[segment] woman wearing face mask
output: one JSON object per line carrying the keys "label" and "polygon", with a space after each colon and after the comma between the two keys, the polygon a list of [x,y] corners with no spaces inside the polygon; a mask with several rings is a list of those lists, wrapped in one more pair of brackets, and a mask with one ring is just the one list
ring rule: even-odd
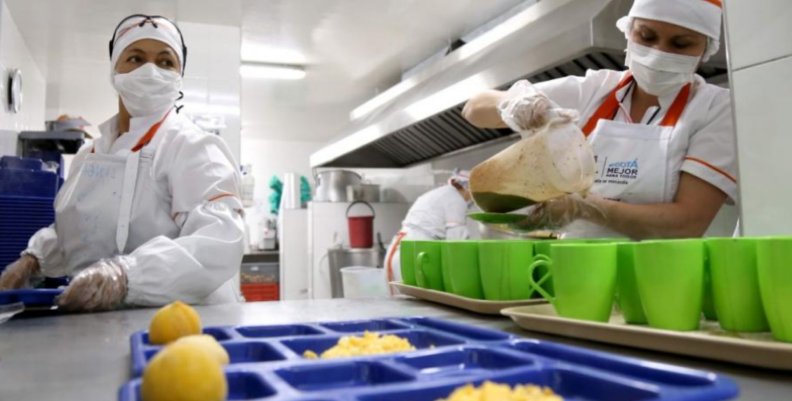
{"label": "woman wearing face mask", "polygon": [[466,224],[467,212],[471,202],[471,195],[469,189],[469,175],[467,171],[455,170],[447,184],[432,190],[420,196],[410,208],[402,224],[402,228],[390,244],[385,260],[386,275],[387,281],[401,281],[400,247],[402,240],[460,240],[469,238],[469,234]]}
{"label": "woman wearing face mask", "polygon": [[580,126],[594,150],[598,171],[591,193],[585,198],[570,196],[543,203],[531,210],[528,223],[564,229],[570,236],[585,237],[628,236],[634,238],[669,237],[697,237],[703,234],[724,202],[737,200],[735,141],[728,90],[705,83],[695,72],[698,66],[718,51],[721,26],[721,0],[635,0],[629,14],[618,21],[617,26],[628,38],[626,66],[630,69],[623,72],[607,70],[589,71],[585,77],[568,77],[535,85],[540,93],[513,94],[491,91],[472,98],[462,111],[467,120],[480,127],[510,127],[516,130],[529,130],[545,110],[534,105],[547,105],[547,97],[563,108],[580,111]]}
{"label": "woman wearing face mask", "polygon": [[33,236],[21,258],[6,269],[0,280],[0,289],[25,287],[32,276],[72,276],[70,284],[58,300],[60,308],[87,311],[112,309],[124,305],[158,306],[178,299],[192,303],[216,303],[242,300],[238,291],[238,270],[243,250],[242,205],[238,196],[240,178],[228,148],[220,137],[205,133],[180,114],[174,104],[179,97],[186,56],[186,48],[177,26],[166,18],[135,15],[124,19],[118,26],[110,43],[111,81],[119,96],[118,114],[100,126],[102,137],[79,151],[73,162],[70,173],[55,202],[56,222]]}

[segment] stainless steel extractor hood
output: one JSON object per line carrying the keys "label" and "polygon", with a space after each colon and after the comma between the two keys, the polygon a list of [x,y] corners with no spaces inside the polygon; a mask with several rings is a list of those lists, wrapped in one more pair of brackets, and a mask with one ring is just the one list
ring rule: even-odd
{"label": "stainless steel extractor hood", "polygon": [[[473,94],[488,88],[505,88],[518,79],[527,78],[533,83],[571,75],[583,75],[587,69],[623,69],[625,41],[623,34],[615,28],[615,21],[628,12],[632,0],[542,0],[450,53],[442,59],[379,95],[381,102],[365,115],[352,122],[345,130],[345,135],[316,152],[310,157],[311,167],[404,167],[512,134],[510,130],[493,130],[479,129],[468,124],[460,114],[463,103]],[[722,50],[698,72],[711,81],[726,81],[726,61]]]}

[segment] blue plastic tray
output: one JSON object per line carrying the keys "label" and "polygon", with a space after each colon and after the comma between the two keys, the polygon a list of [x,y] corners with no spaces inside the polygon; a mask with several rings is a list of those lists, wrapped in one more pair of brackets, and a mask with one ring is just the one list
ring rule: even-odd
{"label": "blue plastic tray", "polygon": [[26,307],[48,307],[54,305],[55,298],[64,291],[61,289],[22,289],[16,290],[0,291],[0,305],[9,304],[19,302],[24,303]]}
{"label": "blue plastic tray", "polygon": [[[511,384],[532,384],[550,387],[568,401],[597,400],[606,401],[669,400],[706,401],[731,399],[739,393],[733,381],[721,375],[537,340],[520,339],[507,333],[438,319],[419,318],[389,318],[360,321],[248,327],[209,327],[204,332],[215,337],[229,352],[231,364],[225,368],[229,389],[229,400],[370,401],[433,401],[446,397],[456,388],[468,383],[479,384],[486,380]],[[307,349],[320,353],[334,344],[341,336],[360,333],[365,330],[395,334],[409,339],[417,351],[377,356],[322,360],[306,360],[300,355]],[[131,336],[132,374],[139,376],[148,360],[161,348],[149,344],[146,332],[137,332]],[[119,401],[139,401],[140,378],[125,384],[119,392]]]}

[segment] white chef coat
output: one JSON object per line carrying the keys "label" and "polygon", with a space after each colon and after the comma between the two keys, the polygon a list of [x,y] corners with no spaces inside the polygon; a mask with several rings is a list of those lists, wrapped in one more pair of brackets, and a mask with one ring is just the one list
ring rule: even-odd
{"label": "white chef coat", "polygon": [[414,240],[456,240],[467,239],[469,235],[466,223],[468,207],[468,203],[454,186],[447,184],[432,190],[420,196],[411,207],[402,223],[401,231],[390,244],[386,258],[387,277],[389,281],[401,281],[399,245],[403,239]]}
{"label": "white chef coat", "polygon": [[[240,301],[238,278],[243,249],[244,224],[241,214],[240,177],[230,152],[222,138],[203,131],[181,115],[171,112],[141,152],[129,219],[128,238],[122,254],[129,255],[128,292],[125,302],[130,304],[154,306],[168,303],[174,300],[205,304]],[[61,227],[57,223],[38,231],[30,240],[27,251],[37,257],[43,274],[47,276],[75,275],[95,261],[72,263],[80,258],[64,252],[63,237],[79,235],[78,227]],[[99,155],[127,155],[162,115],[131,118],[129,132],[119,136],[117,130],[117,115],[100,126],[101,136],[91,145],[84,146],[75,157],[67,180],[78,180],[85,158],[93,152]],[[57,209],[66,196],[60,191],[55,203]],[[116,256],[110,253],[101,257]]]}
{"label": "white chef coat", "polygon": [[[729,91],[707,83],[696,74],[692,87],[691,94],[683,113],[671,132],[667,158],[668,166],[671,170],[670,191],[675,195],[679,182],[679,172],[683,171],[704,180],[724,192],[728,197],[728,203],[738,202],[738,193],[736,175],[736,147]],[[544,93],[561,107],[580,111],[579,125],[583,127],[607,97],[624,77],[626,73],[610,70],[588,71],[585,77],[572,76],[536,84],[538,90]],[[675,91],[658,99],[660,106],[650,108],[639,124],[659,125],[677,95]],[[621,106],[612,121],[630,122],[629,112],[631,104],[630,91],[635,89],[630,85],[615,92]]]}

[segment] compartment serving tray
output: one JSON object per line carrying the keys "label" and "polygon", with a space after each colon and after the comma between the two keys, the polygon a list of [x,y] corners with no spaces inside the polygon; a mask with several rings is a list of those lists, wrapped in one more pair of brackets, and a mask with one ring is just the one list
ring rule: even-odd
{"label": "compartment serving tray", "polygon": [[[708,401],[730,399],[738,393],[737,385],[730,379],[717,374],[645,361],[543,341],[517,338],[509,333],[432,318],[414,317],[269,326],[209,327],[204,332],[215,337],[229,352],[232,362],[225,369],[229,390],[229,400],[327,401],[434,401],[446,397],[456,388],[468,383],[479,384],[486,380],[510,384],[532,384],[550,387],[568,401],[597,400],[605,401],[670,400]],[[308,349],[320,353],[335,344],[342,335],[360,334],[365,330],[399,335],[409,340],[418,350],[393,354],[323,360],[302,359],[302,352]],[[131,336],[132,372],[137,377],[143,370],[146,363],[160,348],[149,344],[146,332],[137,332]],[[119,401],[140,401],[141,378],[135,378],[119,389]]]}

